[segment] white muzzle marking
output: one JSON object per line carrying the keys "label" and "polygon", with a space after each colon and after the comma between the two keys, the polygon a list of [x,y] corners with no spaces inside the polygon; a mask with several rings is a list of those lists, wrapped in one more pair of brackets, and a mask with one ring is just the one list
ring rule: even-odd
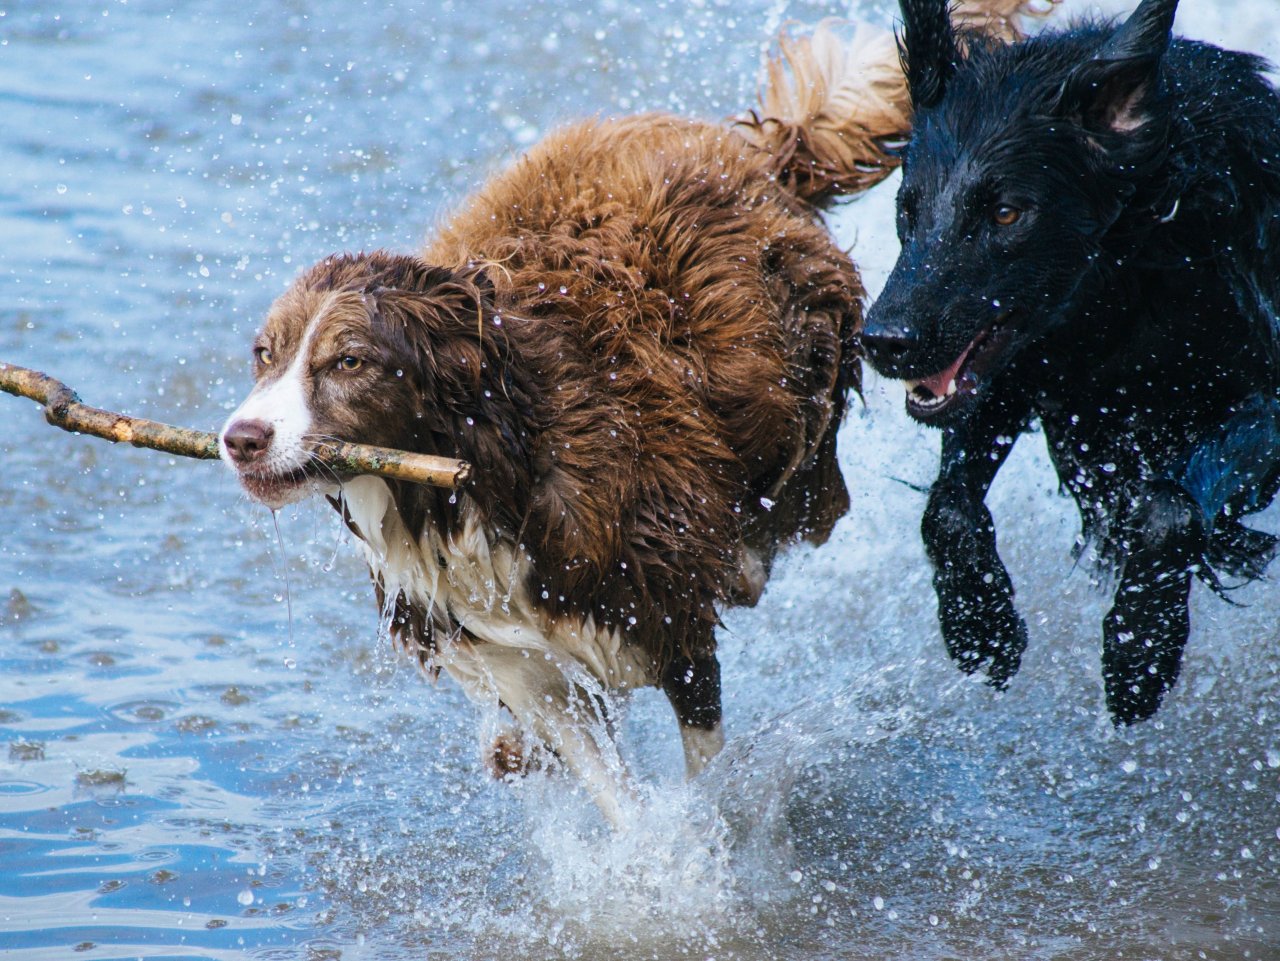
{"label": "white muzzle marking", "polygon": [[[306,442],[313,429],[313,416],[307,400],[306,380],[311,344],[325,310],[323,305],[310,321],[299,348],[286,369],[276,378],[257,384],[238,408],[230,415],[219,434],[219,450],[222,459],[236,471],[253,495],[273,508],[302,499],[311,491],[312,485],[282,486],[265,498],[261,492],[275,478],[284,478],[305,467],[311,457]],[[269,425],[274,433],[264,455],[248,464],[238,464],[232,459],[225,440],[228,429],[239,420],[257,421]]]}

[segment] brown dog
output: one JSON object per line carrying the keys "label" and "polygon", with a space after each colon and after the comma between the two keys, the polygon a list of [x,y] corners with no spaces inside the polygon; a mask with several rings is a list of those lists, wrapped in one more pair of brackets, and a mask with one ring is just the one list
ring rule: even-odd
{"label": "brown dog", "polygon": [[[223,429],[223,453],[253,497],[274,508],[318,490],[328,495],[362,544],[391,632],[430,667],[455,677],[475,700],[507,707],[525,733],[553,750],[584,782],[609,820],[620,824],[620,768],[607,729],[605,691],[659,684],[677,712],[690,776],[723,746],[714,630],[721,607],[757,601],[778,547],[799,538],[821,544],[849,503],[836,458],[836,430],[860,369],[853,347],[864,295],[856,268],[819,221],[818,206],[882,180],[896,163],[883,147],[908,133],[908,100],[893,39],[859,33],[847,47],[824,25],[809,38],[783,39],[758,116],[731,127],[658,114],[575,125],[550,136],[469,200],[419,257],[386,253],[334,256],[309,269],[274,305],[254,347],[256,387]],[[323,436],[458,457],[473,463],[475,481],[459,495],[365,477],[339,481],[312,465],[306,444]],[[501,770],[520,767],[520,749],[507,737],[492,754]],[[1008,1],[975,6],[1016,8]]]}

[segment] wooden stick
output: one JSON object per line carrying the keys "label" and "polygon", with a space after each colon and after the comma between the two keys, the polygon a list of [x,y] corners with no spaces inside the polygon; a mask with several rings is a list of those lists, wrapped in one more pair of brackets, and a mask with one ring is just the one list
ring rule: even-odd
{"label": "wooden stick", "polygon": [[[0,390],[44,404],[46,421],[61,429],[198,459],[218,459],[220,455],[217,434],[132,417],[82,404],[76,392],[63,383],[40,372],[0,362]],[[369,474],[449,489],[458,489],[471,478],[471,465],[464,461],[373,446],[327,441],[314,444],[311,449],[321,463],[339,473],[348,475]]]}

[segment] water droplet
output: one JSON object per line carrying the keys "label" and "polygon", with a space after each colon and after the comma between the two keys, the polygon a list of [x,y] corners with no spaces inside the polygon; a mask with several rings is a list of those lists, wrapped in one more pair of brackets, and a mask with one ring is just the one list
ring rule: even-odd
{"label": "water droplet", "polygon": [[67,193],[67,185],[63,184],[58,184],[56,187],[56,192],[60,195]]}
{"label": "water droplet", "polygon": [[253,904],[254,900],[254,895],[252,890],[246,888],[237,895],[237,900],[240,905],[245,906],[249,906]]}

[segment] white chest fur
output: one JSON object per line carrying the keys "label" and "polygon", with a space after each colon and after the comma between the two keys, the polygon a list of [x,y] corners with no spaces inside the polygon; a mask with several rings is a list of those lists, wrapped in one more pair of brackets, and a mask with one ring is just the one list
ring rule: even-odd
{"label": "white chest fur", "polygon": [[361,546],[373,573],[380,578],[389,601],[402,592],[415,605],[436,615],[437,623],[461,625],[467,638],[443,638],[436,662],[463,685],[474,699],[488,700],[495,694],[508,706],[523,693],[510,690],[511,685],[528,683],[527,671],[517,671],[523,679],[507,678],[512,652],[557,665],[563,670],[581,669],[608,690],[654,684],[653,669],[642,654],[623,642],[619,631],[597,627],[592,618],[551,620],[531,603],[525,588],[530,560],[502,531],[488,530],[478,512],[463,493],[463,525],[453,538],[430,527],[416,540],[406,528],[384,480],[364,475],[345,484],[342,492],[350,517],[363,536]]}

